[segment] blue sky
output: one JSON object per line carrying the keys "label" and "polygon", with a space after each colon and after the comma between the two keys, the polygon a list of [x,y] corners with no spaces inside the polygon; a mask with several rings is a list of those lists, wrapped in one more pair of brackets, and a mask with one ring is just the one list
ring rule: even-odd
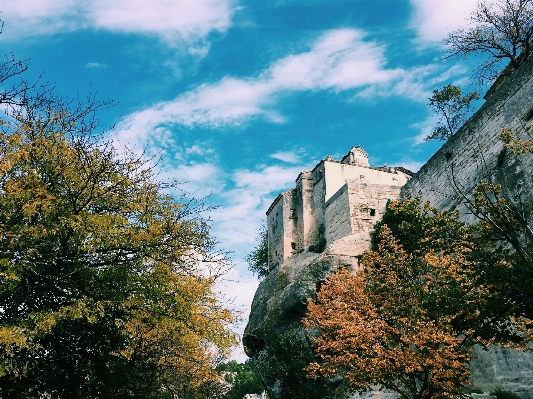
{"label": "blue sky", "polygon": [[254,231],[276,194],[292,187],[299,172],[309,168],[329,154],[338,160],[351,146],[360,145],[368,151],[372,165],[398,165],[416,171],[441,144],[422,142],[436,122],[426,105],[432,90],[450,83],[468,86],[472,60],[441,61],[441,41],[448,32],[464,24],[475,0],[252,0],[84,0],[0,0],[4,30],[0,38],[2,54],[13,52],[18,59],[29,59],[28,80],[45,71],[45,79],[54,84],[58,92],[69,97],[96,91],[99,99],[115,99],[118,105],[100,114],[103,126],[115,126],[109,133],[112,138],[139,151],[145,149],[150,155],[159,154],[164,175],[183,182],[183,187],[199,197],[211,194],[208,202],[220,207],[211,213],[213,231],[224,249],[234,251],[234,266],[223,289],[247,314],[257,283],[241,258],[254,246]]}

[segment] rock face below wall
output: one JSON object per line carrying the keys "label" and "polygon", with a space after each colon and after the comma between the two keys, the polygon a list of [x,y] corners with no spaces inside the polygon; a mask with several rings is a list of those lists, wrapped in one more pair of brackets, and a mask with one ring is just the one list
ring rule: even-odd
{"label": "rock face below wall", "polygon": [[[529,129],[533,114],[533,57],[501,85],[480,109],[421,169],[401,190],[404,198],[418,196],[424,201],[430,200],[432,205],[442,210],[458,209],[467,216],[457,186],[465,193],[470,193],[480,180],[487,178],[503,185],[504,193],[515,194],[520,191],[525,205],[533,210],[533,154],[514,156],[506,151],[499,137],[500,128],[507,127],[521,140],[532,139]],[[321,254],[305,252],[292,257],[274,269],[259,286],[255,295],[249,320],[243,339],[246,352],[250,357],[259,349],[267,336],[289,326],[296,327],[305,313],[308,298],[314,298],[318,287],[337,265],[358,268],[357,256],[370,247],[370,238],[368,234],[348,236],[334,242]],[[525,398],[533,398],[533,353],[525,353],[495,346],[486,351],[476,347],[477,357],[471,364],[473,386],[485,392],[500,388],[516,392]],[[376,398],[381,396],[375,392],[369,395]]]}
{"label": "rock face below wall", "polygon": [[487,350],[477,347],[475,349],[476,358],[471,362],[472,382],[475,387],[485,392],[490,392],[498,388],[514,392],[525,398],[533,398],[533,353],[529,352],[520,352],[499,346],[497,347],[492,347]]}
{"label": "rock face below wall", "polygon": [[[247,355],[251,357],[261,348],[267,335],[289,328],[301,328],[300,321],[305,314],[308,298],[315,298],[317,289],[335,267],[342,266],[355,271],[359,268],[358,256],[370,247],[370,236],[367,232],[345,237],[334,242],[321,254],[306,252],[298,254],[274,269],[260,284],[255,294],[249,319],[243,338],[243,342]],[[474,388],[487,393],[499,388],[517,393],[524,398],[533,398],[533,353],[526,353],[502,347],[492,347],[486,350],[476,346],[475,350],[476,358],[471,362],[472,381]],[[397,395],[374,391],[361,395],[355,395],[354,398],[363,399],[394,399]]]}
{"label": "rock face below wall", "polygon": [[262,347],[264,340],[268,335],[292,325],[297,326],[305,314],[306,309],[309,298],[315,298],[316,292],[320,285],[336,266],[342,266],[355,271],[358,267],[358,256],[370,247],[370,233],[361,233],[345,237],[334,242],[320,254],[308,252],[303,252],[294,256],[271,271],[267,277],[261,282],[255,294],[248,323],[244,333],[243,340],[245,351],[250,357]]}

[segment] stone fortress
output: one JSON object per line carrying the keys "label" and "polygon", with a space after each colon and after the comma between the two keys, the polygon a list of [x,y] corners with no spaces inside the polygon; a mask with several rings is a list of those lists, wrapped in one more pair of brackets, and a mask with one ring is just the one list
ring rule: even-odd
{"label": "stone fortress", "polygon": [[[483,179],[500,184],[507,198],[520,203],[524,212],[533,218],[533,154],[514,155],[509,152],[499,137],[501,128],[506,127],[520,140],[531,140],[533,136],[531,125],[533,121],[533,58],[529,58],[514,74],[497,81],[485,96],[485,103],[431,158],[415,175],[402,168],[370,167],[367,155],[361,147],[355,147],[337,163],[329,157],[319,162],[313,170],[302,172],[296,180],[296,188],[280,194],[268,210],[269,273],[260,284],[255,294],[243,339],[244,350],[251,357],[258,353],[269,335],[289,329],[302,329],[300,321],[304,316],[309,298],[314,298],[323,281],[339,264],[357,271],[359,256],[370,247],[370,231],[384,211],[387,199],[410,198],[417,196],[441,210],[458,210],[465,221],[476,221],[463,204],[465,194],[472,193],[476,184]],[[476,358],[470,363],[472,387],[488,393],[498,388],[515,392],[524,398],[533,398],[533,352],[526,353],[500,347],[492,347],[487,351],[477,347]]]}
{"label": "stone fortress", "polygon": [[329,244],[344,237],[361,232],[370,232],[376,222],[380,220],[389,199],[399,199],[401,188],[409,179],[413,173],[401,167],[371,167],[368,160],[368,155],[362,147],[358,146],[353,148],[339,161],[335,161],[329,156],[317,164],[312,170],[301,172],[296,179],[296,188],[279,194],[267,211],[268,243],[268,260],[269,268],[273,269],[295,254],[305,251],[320,252]]}

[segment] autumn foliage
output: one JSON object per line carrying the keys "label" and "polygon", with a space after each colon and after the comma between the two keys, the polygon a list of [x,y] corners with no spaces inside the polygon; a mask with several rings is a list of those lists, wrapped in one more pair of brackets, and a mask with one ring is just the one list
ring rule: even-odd
{"label": "autumn foliage", "polygon": [[366,252],[362,259],[363,271],[353,274],[341,269],[329,277],[318,293],[316,302],[309,302],[307,317],[304,322],[313,339],[318,361],[309,366],[310,375],[328,377],[343,376],[344,388],[350,391],[363,391],[374,388],[395,392],[403,398],[426,398],[454,396],[462,391],[469,380],[468,363],[473,356],[472,345],[499,342],[519,346],[528,340],[527,320],[514,317],[511,307],[501,306],[499,286],[491,283],[487,272],[495,268],[505,271],[511,266],[485,247],[486,243],[477,236],[478,230],[459,221],[457,212],[440,212],[426,204],[421,208],[419,200],[390,203],[384,219],[377,227],[374,250]]}
{"label": "autumn foliage", "polygon": [[172,185],[158,180],[146,161],[127,151],[119,155],[112,144],[86,130],[90,123],[65,109],[37,111],[31,117],[5,118],[0,127],[0,385],[2,397],[113,398],[137,397],[150,398],[211,398],[208,388],[221,379],[215,370],[217,359],[236,343],[231,329],[232,311],[220,305],[212,286],[224,270],[224,259],[214,251],[215,241],[209,236],[209,225],[202,215],[202,204],[186,197],[176,198],[171,195]]}

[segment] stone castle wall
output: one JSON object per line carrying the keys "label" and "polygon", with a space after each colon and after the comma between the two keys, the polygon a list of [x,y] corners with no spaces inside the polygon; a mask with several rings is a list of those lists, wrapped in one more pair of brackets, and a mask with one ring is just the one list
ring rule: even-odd
{"label": "stone castle wall", "polygon": [[[483,180],[502,185],[504,195],[515,204],[521,203],[525,212],[530,215],[533,208],[533,154],[516,155],[509,152],[499,137],[502,128],[508,128],[519,140],[530,140],[533,136],[530,127],[533,117],[533,59],[530,59],[494,91],[484,104],[456,134],[438,150],[402,189],[402,198],[411,198],[419,195],[423,202],[430,201],[432,205],[441,210],[451,210],[458,209],[463,220],[469,222],[477,222],[475,218],[464,205],[465,195],[469,197],[477,183]],[[486,392],[499,388],[517,393],[523,397],[533,397],[533,352],[526,353],[501,347],[491,347],[487,351],[476,347],[476,357],[471,364],[473,386]]]}
{"label": "stone castle wall", "polygon": [[432,205],[442,210],[459,209],[467,220],[473,221],[463,205],[462,194],[471,193],[478,182],[484,180],[502,184],[506,194],[512,199],[515,194],[520,193],[530,209],[533,199],[533,158],[533,154],[515,155],[506,150],[504,143],[498,138],[502,128],[507,128],[521,140],[527,140],[532,138],[530,127],[533,117],[533,59],[530,59],[501,85],[463,127],[447,142],[443,145],[403,188],[402,193],[403,198],[418,196],[424,201],[430,200]]}
{"label": "stone castle wall", "polygon": [[306,251],[320,252],[333,241],[348,235],[364,231],[368,232],[383,213],[387,200],[399,198],[400,189],[410,177],[409,171],[385,167],[371,168],[368,162],[368,155],[361,147],[353,147],[348,154],[339,161],[335,161],[329,157],[319,162],[313,170],[301,172],[296,180],[296,187],[279,195],[270,207],[267,213],[269,268],[273,269],[294,255]]}
{"label": "stone castle wall", "polygon": [[326,203],[325,217],[330,221],[326,233],[327,241],[334,241],[352,234],[350,203],[347,183],[340,189]]}
{"label": "stone castle wall", "polygon": [[327,243],[331,243],[349,235],[366,232],[369,233],[373,230],[374,226],[382,217],[386,209],[387,200],[396,200],[400,198],[400,193],[401,187],[392,185],[363,183],[359,182],[347,181],[325,204],[325,217],[327,221],[326,230],[326,235]]}

